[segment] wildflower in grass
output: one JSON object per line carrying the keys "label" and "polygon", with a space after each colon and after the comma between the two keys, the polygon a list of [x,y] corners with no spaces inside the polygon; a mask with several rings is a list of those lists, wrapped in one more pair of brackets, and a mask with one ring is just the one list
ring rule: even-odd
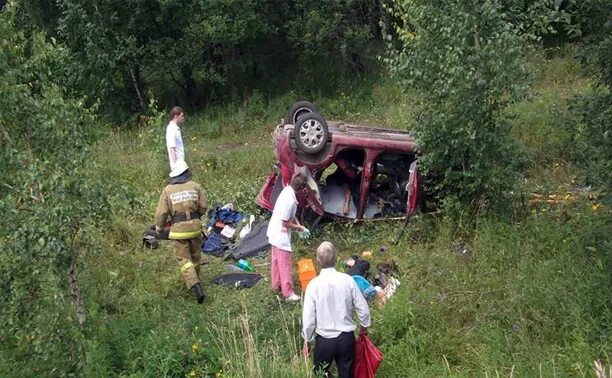
{"label": "wildflower in grass", "polygon": [[191,347],[192,352],[194,353],[198,351],[199,347],[197,343],[193,343]]}
{"label": "wildflower in grass", "polygon": [[191,370],[193,371],[190,371],[189,376],[190,377],[196,377],[197,374],[195,370]]}
{"label": "wildflower in grass", "polygon": [[598,210],[598,209],[602,207],[602,204],[598,203],[597,204],[593,204],[591,207],[592,211],[594,211],[594,212]]}

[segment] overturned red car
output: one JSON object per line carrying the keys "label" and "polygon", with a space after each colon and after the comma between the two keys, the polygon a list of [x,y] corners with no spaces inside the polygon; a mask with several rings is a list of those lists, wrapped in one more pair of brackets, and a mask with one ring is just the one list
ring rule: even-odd
{"label": "overturned red car", "polygon": [[343,219],[367,219],[403,216],[408,219],[417,208],[420,187],[417,161],[419,150],[409,131],[363,126],[342,122],[326,121],[315,105],[306,101],[299,101],[290,108],[284,120],[277,126],[273,137],[275,154],[279,162],[278,169],[267,177],[256,199],[258,205],[265,209],[272,211],[275,201],[283,187],[288,184],[293,173],[298,170],[309,176],[309,185],[302,193],[298,193],[299,208],[305,211],[310,210],[320,217],[324,216]]}

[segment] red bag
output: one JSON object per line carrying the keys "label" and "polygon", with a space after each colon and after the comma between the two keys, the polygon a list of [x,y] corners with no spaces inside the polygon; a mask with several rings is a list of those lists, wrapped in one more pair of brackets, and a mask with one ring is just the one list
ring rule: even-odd
{"label": "red bag", "polygon": [[366,334],[360,334],[356,342],[356,353],[354,367],[354,378],[375,378],[375,373],[383,359],[383,356],[379,349],[375,346]]}

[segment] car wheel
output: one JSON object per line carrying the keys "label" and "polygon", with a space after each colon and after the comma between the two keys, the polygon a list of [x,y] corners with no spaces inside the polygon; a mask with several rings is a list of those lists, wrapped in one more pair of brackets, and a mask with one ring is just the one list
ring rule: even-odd
{"label": "car wheel", "polygon": [[293,124],[295,125],[299,117],[305,114],[310,113],[319,113],[319,109],[312,103],[307,101],[298,101],[291,106],[288,111],[285,119],[286,123]]}
{"label": "car wheel", "polygon": [[324,118],[319,113],[308,113],[299,117],[295,125],[294,132],[295,141],[298,148],[302,151],[308,154],[315,154],[319,152],[323,149],[329,138],[329,132],[328,125]]}

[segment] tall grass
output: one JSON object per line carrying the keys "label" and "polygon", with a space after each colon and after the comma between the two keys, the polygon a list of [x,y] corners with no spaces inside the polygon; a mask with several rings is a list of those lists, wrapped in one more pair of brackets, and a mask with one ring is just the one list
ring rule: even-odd
{"label": "tall grass", "polygon": [[513,134],[520,143],[527,155],[532,169],[537,169],[537,166],[559,164],[568,157],[565,150],[569,136],[566,126],[573,116],[569,108],[572,100],[578,95],[590,90],[590,81],[585,75],[581,74],[579,64],[574,60],[567,57],[572,55],[571,50],[565,52],[566,57],[546,58],[544,51],[532,51],[527,61],[534,81],[525,99],[512,105],[506,110],[506,114],[509,118]]}
{"label": "tall grass", "polygon": [[[250,316],[245,306],[243,314],[234,319],[229,319],[221,325],[212,323],[211,328],[211,333],[217,347],[224,356],[232,356],[232,359],[226,362],[224,373],[233,377],[272,377],[276,376],[297,377],[304,377],[311,376],[310,366],[300,358],[301,343],[297,340],[295,330],[299,326],[295,323],[295,319],[288,319],[285,313],[284,305],[279,301],[277,310],[280,314],[280,323],[276,323],[277,329],[268,329],[269,327],[260,324]],[[257,340],[256,336],[260,328],[265,328],[271,334],[263,336],[266,340]],[[291,326],[288,322],[292,322]]]}
{"label": "tall grass", "polygon": [[610,256],[605,252],[606,242],[600,240],[593,255],[585,244],[596,242],[576,239],[576,223],[587,222],[602,227],[609,215],[589,214],[590,208],[561,222],[555,215],[544,215],[515,225],[499,219],[481,219],[472,239],[464,241],[467,253],[458,253],[453,244],[461,237],[453,232],[455,226],[442,223],[435,232],[438,236],[430,242],[407,247],[406,254],[394,254],[406,269],[397,298],[383,310],[381,322],[373,327],[375,339],[387,354],[382,374],[392,376],[393,372],[404,371],[410,376],[472,376],[484,373],[508,375],[510,371],[519,376],[582,375],[589,371],[593,359],[609,356],[611,338],[610,281],[606,266],[610,265]]}

